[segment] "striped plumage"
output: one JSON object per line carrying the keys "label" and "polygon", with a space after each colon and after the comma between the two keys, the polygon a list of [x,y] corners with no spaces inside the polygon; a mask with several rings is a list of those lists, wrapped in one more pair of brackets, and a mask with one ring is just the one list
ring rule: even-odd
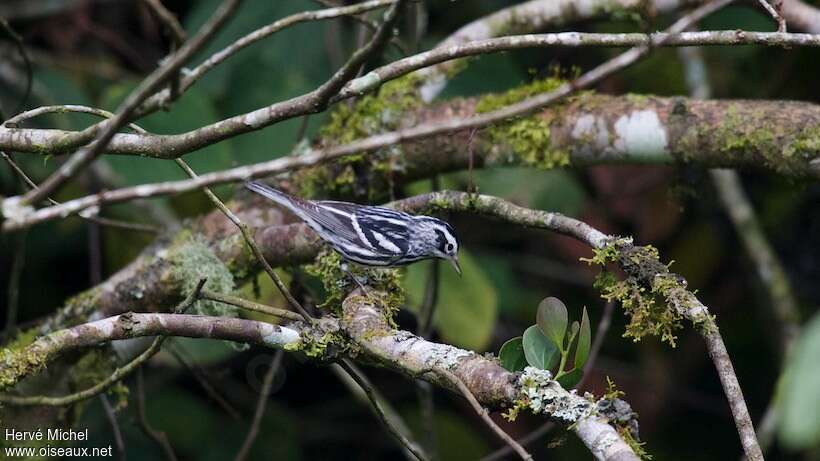
{"label": "striped plumage", "polygon": [[361,205],[336,201],[311,201],[292,196],[257,182],[248,182],[246,188],[266,197],[287,208],[303,220],[347,260],[369,266],[381,266],[390,267],[404,265],[424,259],[437,258],[449,260],[460,274],[457,256],[459,245],[452,227],[444,221],[428,216],[416,216],[382,207]]}

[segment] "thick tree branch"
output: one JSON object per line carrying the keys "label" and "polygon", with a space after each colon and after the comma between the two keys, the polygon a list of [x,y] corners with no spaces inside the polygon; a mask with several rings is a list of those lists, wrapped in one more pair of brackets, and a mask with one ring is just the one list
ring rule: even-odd
{"label": "thick tree branch", "polygon": [[496,362],[478,354],[447,345],[431,342],[405,331],[395,330],[389,326],[382,310],[372,304],[367,296],[355,295],[347,298],[343,304],[342,326],[361,348],[365,358],[384,366],[396,369],[411,378],[421,379],[459,394],[461,390],[448,374],[455,375],[481,404],[494,409],[514,406],[526,402],[525,407],[537,413],[542,413],[568,426],[584,443],[599,460],[635,460],[639,459],[614,428],[596,409],[596,404],[585,398],[566,391],[544,371],[528,368],[523,375],[508,372]]}
{"label": "thick tree branch", "polygon": [[21,351],[5,350],[3,360],[0,364],[0,389],[6,389],[14,385],[21,379],[39,370],[61,353],[110,341],[140,337],[159,335],[222,339],[273,348],[279,348],[298,343],[300,339],[300,332],[292,328],[243,319],[179,314],[127,313],[61,330],[41,337]]}
{"label": "thick tree branch", "polygon": [[[583,94],[563,104],[542,110],[535,117],[525,133],[510,132],[503,129],[478,131],[473,142],[476,167],[498,165],[549,166],[565,163],[580,165],[615,163],[663,164],[689,162],[706,166],[769,169],[785,175],[801,177],[820,177],[820,106],[800,102],[731,100],[699,101],[686,98],[666,98]],[[454,101],[417,110],[405,117],[407,121],[424,120],[423,124],[373,136],[342,145],[320,149],[298,156],[289,156],[262,163],[201,175],[196,179],[168,182],[107,191],[36,211],[21,208],[11,199],[5,199],[3,230],[9,231],[69,215],[94,206],[189,191],[216,184],[242,181],[320,164],[339,157],[406,143],[403,159],[406,177],[421,178],[444,172],[466,168],[469,159],[464,149],[466,129],[502,119],[498,111],[476,114],[476,99]]]}
{"label": "thick tree branch", "polygon": [[[384,83],[421,68],[459,57],[523,48],[562,46],[574,47],[585,46],[608,46],[617,47],[654,45],[665,46],[721,45],[820,46],[820,35],[734,31],[706,31],[675,34],[662,33],[648,34],[601,34],[572,32],[495,38],[431,51],[403,59],[374,70],[363,76],[349,82],[337,95],[329,90],[339,85],[332,79],[323,87],[305,95],[248,113],[235,116],[189,132],[172,135],[134,134],[115,134],[108,143],[106,152],[113,154],[147,156],[159,158],[175,158],[229,138],[260,129],[286,119],[324,109],[324,101],[331,96],[336,101],[371,91]],[[35,129],[0,127],[0,149],[33,153],[58,155],[89,141],[81,133],[51,129]]]}

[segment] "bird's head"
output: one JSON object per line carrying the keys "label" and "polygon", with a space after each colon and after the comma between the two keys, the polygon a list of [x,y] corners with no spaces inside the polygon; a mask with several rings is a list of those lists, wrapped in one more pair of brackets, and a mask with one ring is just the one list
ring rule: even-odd
{"label": "bird's head", "polygon": [[449,224],[439,219],[430,217],[423,217],[423,220],[430,232],[430,246],[429,250],[430,255],[438,258],[447,260],[451,263],[458,274],[462,274],[458,259],[459,243],[454,230]]}

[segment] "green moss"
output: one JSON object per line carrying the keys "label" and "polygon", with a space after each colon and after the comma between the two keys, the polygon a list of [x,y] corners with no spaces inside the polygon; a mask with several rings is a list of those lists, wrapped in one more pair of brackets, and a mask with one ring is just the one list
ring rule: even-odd
{"label": "green moss", "polygon": [[[568,151],[553,148],[551,144],[550,131],[550,120],[541,115],[530,115],[492,126],[487,129],[493,144],[507,146],[515,158],[511,162],[543,169],[549,169],[569,165],[570,157]],[[503,93],[483,96],[476,105],[476,112],[480,113],[493,111],[519,102],[535,95],[551,91],[561,86],[564,82],[556,77],[536,80]]]}
{"label": "green moss", "polygon": [[[340,103],[330,115],[330,120],[319,130],[324,145],[340,145],[377,134],[398,129],[408,113],[421,105],[418,89],[420,82],[417,76],[411,74],[384,84],[377,93],[368,95],[360,99],[354,104]],[[330,165],[325,165],[303,170],[295,174],[295,183],[299,186],[301,195],[307,197],[364,197],[368,199],[378,198],[373,195],[381,193],[382,188],[375,186],[382,185],[392,172],[403,170],[399,147],[389,147],[368,155],[354,155],[346,156]]]}
{"label": "green moss", "polygon": [[[348,271],[367,287],[368,297],[382,307],[387,321],[394,326],[393,317],[403,304],[405,297],[401,282],[402,278],[399,269],[388,269],[368,268],[354,264],[348,264]],[[342,315],[342,303],[358,286],[341,268],[342,261],[340,256],[332,250],[325,249],[317,257],[314,263],[305,267],[307,273],[316,277],[322,281],[325,293],[324,302],[317,307],[325,308],[338,315]]]}
{"label": "green moss", "polygon": [[820,155],[820,127],[816,126],[805,130],[801,130],[801,135],[792,140],[785,139],[788,135],[777,130],[783,130],[767,120],[769,116],[768,112],[750,113],[740,114],[737,106],[733,105],[728,108],[722,124],[715,129],[713,135],[723,143],[719,148],[724,155],[744,158],[750,163],[755,162],[755,156],[761,157],[765,166],[779,173],[787,175],[805,175],[807,161]]}
{"label": "green moss", "polygon": [[644,447],[647,442],[641,442],[635,438],[629,428],[621,426],[617,426],[616,429],[624,441],[641,460],[650,460],[654,458],[649,454]]}
{"label": "green moss", "polygon": [[346,343],[340,333],[336,332],[326,332],[317,338],[310,335],[303,335],[298,345],[298,350],[301,351],[310,358],[319,359],[327,358],[329,347]]}
{"label": "green moss", "polygon": [[788,159],[792,159],[811,160],[820,158],[820,125],[816,125],[802,130],[800,135],[786,146],[783,151],[783,156]]}
{"label": "green moss", "polygon": [[30,328],[30,329],[17,333],[13,340],[8,343],[5,348],[12,351],[19,351],[32,344],[38,336],[38,332],[36,328]]}
{"label": "green moss", "polygon": [[596,279],[594,285],[608,302],[620,302],[630,319],[623,336],[638,341],[648,335],[655,336],[675,347],[675,332],[681,328],[683,316],[680,306],[690,304],[693,300],[683,300],[679,298],[689,293],[685,288],[685,282],[673,273],[669,272],[668,267],[660,262],[657,249],[650,246],[633,246],[627,239],[618,239],[601,249],[595,249],[593,258],[582,260],[604,267],[608,264],[617,262],[627,274],[627,278],[619,281],[611,272],[603,271]]}
{"label": "green moss", "polygon": [[44,349],[35,344],[28,347],[17,350],[13,350],[9,348],[5,348],[0,351],[0,390],[4,390],[16,384],[20,378],[35,373],[45,366],[47,355]]}

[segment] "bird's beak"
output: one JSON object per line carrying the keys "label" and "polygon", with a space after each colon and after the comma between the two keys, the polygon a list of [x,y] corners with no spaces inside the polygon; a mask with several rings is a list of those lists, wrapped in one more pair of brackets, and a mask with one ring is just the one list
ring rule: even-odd
{"label": "bird's beak", "polygon": [[456,256],[452,256],[452,257],[448,259],[459,276],[462,276],[462,271],[459,264],[458,257]]}

